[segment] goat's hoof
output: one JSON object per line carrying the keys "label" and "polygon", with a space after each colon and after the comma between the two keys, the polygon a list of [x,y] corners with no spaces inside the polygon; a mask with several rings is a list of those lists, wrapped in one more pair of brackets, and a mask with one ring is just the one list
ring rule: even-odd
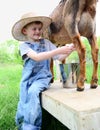
{"label": "goat's hoof", "polygon": [[84,88],[81,88],[77,87],[77,91],[84,91]]}
{"label": "goat's hoof", "polygon": [[90,88],[92,89],[96,89],[97,87],[97,85],[91,85]]}

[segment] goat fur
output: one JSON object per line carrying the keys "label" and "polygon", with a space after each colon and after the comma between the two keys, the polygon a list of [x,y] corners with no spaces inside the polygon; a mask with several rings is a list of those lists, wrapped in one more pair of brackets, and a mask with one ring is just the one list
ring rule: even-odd
{"label": "goat fur", "polygon": [[75,46],[78,53],[80,65],[80,72],[77,84],[77,91],[83,91],[84,89],[84,84],[86,77],[86,48],[84,44],[81,39],[81,36],[83,36],[87,38],[89,42],[91,47],[91,51],[93,63],[93,71],[90,88],[95,88],[99,85],[97,84],[98,78],[97,72],[98,66],[98,46],[97,44],[95,32],[96,32],[96,20],[95,22],[96,14],[96,8],[97,0],[61,0],[58,5],[50,15],[51,19],[52,17],[52,22],[49,29],[44,32],[44,37],[48,37],[52,42],[58,46],[60,45],[61,46],[66,44],[67,43],[73,43]]}

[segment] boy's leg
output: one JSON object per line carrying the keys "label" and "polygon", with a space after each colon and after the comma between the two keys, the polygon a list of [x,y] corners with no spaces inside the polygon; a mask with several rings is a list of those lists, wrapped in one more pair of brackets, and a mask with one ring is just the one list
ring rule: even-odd
{"label": "boy's leg", "polygon": [[49,87],[47,83],[48,83],[47,80],[43,79],[36,81],[29,87],[27,95],[27,102],[26,102],[24,110],[25,110],[24,113],[24,122],[22,126],[23,130],[25,129],[25,130],[29,129],[27,130],[40,130],[42,122],[42,113],[40,101],[40,93]]}

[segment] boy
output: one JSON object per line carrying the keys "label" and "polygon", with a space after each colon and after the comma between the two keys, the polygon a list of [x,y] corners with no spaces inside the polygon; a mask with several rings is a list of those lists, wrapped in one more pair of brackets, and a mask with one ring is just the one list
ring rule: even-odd
{"label": "boy", "polygon": [[24,64],[23,68],[22,77],[20,85],[20,97],[16,114],[16,123],[17,125],[19,130],[39,130],[41,129],[42,117],[42,113],[41,109],[40,100],[39,96],[41,92],[49,88],[51,79],[52,79],[52,75],[50,69],[50,58],[61,60],[62,60],[68,56],[71,52],[75,50],[74,45],[72,44],[69,46],[65,46],[58,48],[52,43],[49,40],[45,39],[42,38],[42,32],[50,25],[51,21],[52,20],[48,17],[42,16],[37,16],[33,13],[30,13],[23,15],[21,19],[17,22],[15,24],[12,29],[12,34],[14,38],[20,41],[25,41],[19,45],[21,46],[19,47],[22,58],[24,60]]}

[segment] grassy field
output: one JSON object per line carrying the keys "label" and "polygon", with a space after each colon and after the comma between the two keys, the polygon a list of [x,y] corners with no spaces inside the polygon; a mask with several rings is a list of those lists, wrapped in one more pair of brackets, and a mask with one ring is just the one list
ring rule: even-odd
{"label": "grassy field", "polygon": [[19,84],[21,76],[21,72],[22,66],[20,65],[10,65],[12,64],[8,65],[3,64],[1,65],[0,63],[0,130],[16,130],[15,123],[15,114],[17,106],[19,90]]}

